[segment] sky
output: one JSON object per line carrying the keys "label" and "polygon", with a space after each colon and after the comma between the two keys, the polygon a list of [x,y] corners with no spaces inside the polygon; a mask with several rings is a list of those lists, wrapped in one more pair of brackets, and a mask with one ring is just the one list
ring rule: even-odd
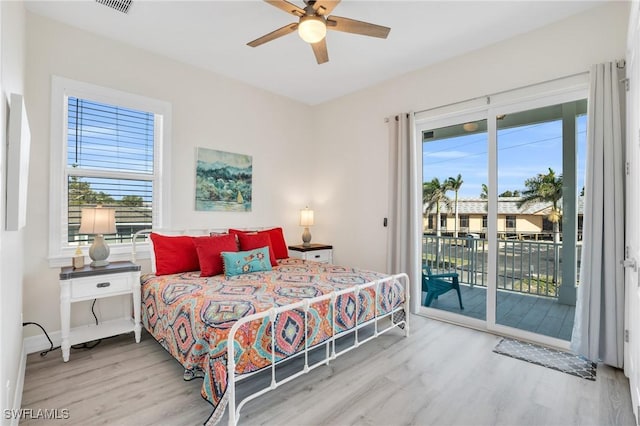
{"label": "sky", "polygon": [[[153,173],[154,127],[154,114],[77,98],[70,97],[68,101],[67,154],[67,167],[114,172],[131,172],[149,175]],[[92,190],[109,194],[113,199],[118,200],[127,195],[141,196],[146,202],[151,202],[152,194],[152,182],[144,179],[122,179],[115,177],[81,177],[80,181],[89,182]]]}
{"label": "sky", "polygon": [[[558,175],[562,174],[562,120],[498,130],[498,194],[508,191],[525,189],[525,180],[541,173],[547,173],[551,167]],[[423,181],[429,181],[436,176],[441,181],[461,173],[463,182],[459,194],[461,198],[478,198],[482,191],[482,184],[488,182],[487,133],[479,133],[423,143]],[[578,181],[577,190],[579,194],[584,184],[586,149],[586,115],[581,115],[577,119],[578,173]]]}

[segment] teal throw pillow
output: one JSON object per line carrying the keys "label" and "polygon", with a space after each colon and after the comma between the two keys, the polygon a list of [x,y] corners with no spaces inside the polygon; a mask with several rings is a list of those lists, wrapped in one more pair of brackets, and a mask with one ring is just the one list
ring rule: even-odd
{"label": "teal throw pillow", "polygon": [[230,252],[221,252],[225,274],[227,277],[240,275],[247,273],[263,271],[267,271],[272,270],[269,253],[269,247],[264,247],[248,251]]}

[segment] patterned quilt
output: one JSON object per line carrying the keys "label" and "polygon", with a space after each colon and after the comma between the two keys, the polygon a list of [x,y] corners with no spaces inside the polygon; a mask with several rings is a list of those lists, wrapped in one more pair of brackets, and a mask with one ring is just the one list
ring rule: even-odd
{"label": "patterned quilt", "polygon": [[[201,395],[215,407],[209,423],[215,423],[222,417],[226,404],[225,392],[227,385],[227,342],[228,334],[235,321],[245,316],[332,292],[384,278],[384,274],[352,268],[306,261],[291,258],[280,260],[272,271],[247,274],[227,278],[223,275],[201,278],[199,271],[158,277],[152,274],[142,276],[142,321],[144,326],[164,348],[185,367],[185,379],[204,377]],[[319,344],[332,336],[332,321],[333,305],[327,300],[310,305],[307,317],[308,324],[306,337],[304,331],[304,311],[286,311],[278,315],[275,322],[275,351],[277,362],[305,348],[305,338],[310,346]],[[375,305],[379,314],[387,313],[404,303],[404,289],[400,283],[390,281],[381,285],[378,300],[374,301],[375,295],[372,287],[358,293],[361,305],[356,320],[355,293],[348,293],[337,298],[335,305],[336,322],[333,332],[338,333],[374,317]],[[247,323],[235,335],[236,374],[249,373],[271,365],[271,325],[268,318]]]}

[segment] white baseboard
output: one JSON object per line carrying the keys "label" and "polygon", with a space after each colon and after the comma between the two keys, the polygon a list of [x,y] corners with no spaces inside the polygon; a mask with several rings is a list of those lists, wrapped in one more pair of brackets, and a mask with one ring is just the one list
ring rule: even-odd
{"label": "white baseboard", "polygon": [[[49,349],[51,345],[43,333],[37,335],[28,337],[24,339],[23,347],[27,354],[35,353]],[[56,331],[48,334],[51,339],[54,347],[60,346],[61,342],[61,331]]]}
{"label": "white baseboard", "polygon": [[[20,410],[21,406],[24,384],[26,368],[27,354],[24,342],[23,342],[20,359],[20,363],[17,378],[14,395],[13,402],[12,412],[16,413]],[[18,416],[12,416],[11,426],[18,426],[20,420]]]}

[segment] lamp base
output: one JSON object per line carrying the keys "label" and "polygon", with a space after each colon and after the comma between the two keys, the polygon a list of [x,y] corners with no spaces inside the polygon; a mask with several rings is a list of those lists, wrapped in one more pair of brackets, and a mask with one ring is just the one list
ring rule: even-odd
{"label": "lamp base", "polygon": [[90,266],[94,268],[97,267],[102,267],[107,266],[111,263],[109,261],[105,260],[100,260],[98,261],[94,261],[90,263]]}
{"label": "lamp base", "polygon": [[103,267],[109,265],[109,263],[106,259],[108,258],[110,251],[109,247],[106,243],[102,234],[96,235],[92,244],[89,250],[89,256],[92,260],[90,267]]}
{"label": "lamp base", "polygon": [[303,244],[301,245],[304,247],[310,247],[311,235],[308,227],[305,227],[304,231],[302,235]]}

